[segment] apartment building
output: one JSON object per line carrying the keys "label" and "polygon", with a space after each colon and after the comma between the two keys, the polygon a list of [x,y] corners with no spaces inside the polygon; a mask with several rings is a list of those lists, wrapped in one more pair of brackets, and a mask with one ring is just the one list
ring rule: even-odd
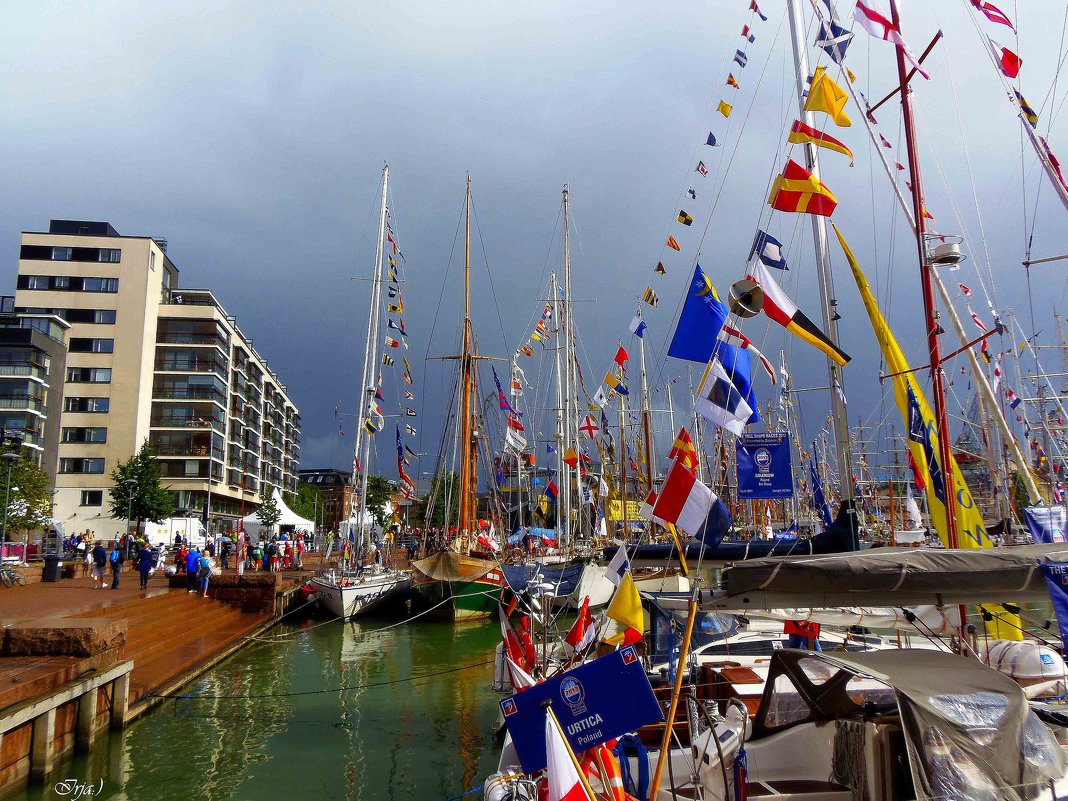
{"label": "apartment building", "polygon": [[0,296],[0,423],[4,443],[18,443],[24,457],[30,457],[49,474],[50,482],[55,484],[65,368],[67,323],[57,316],[14,314],[14,296]]}
{"label": "apartment building", "polygon": [[15,311],[24,315],[55,315],[69,324],[60,439],[58,450],[54,517],[70,531],[94,530],[99,537],[121,533],[126,520],[111,517],[108,501],[112,470],[149,440],[160,459],[164,484],[175,492],[177,509],[198,516],[209,502],[213,529],[228,530],[241,513],[253,510],[276,488],[288,493],[296,490],[300,418],[281,381],[209,290],[178,288],[179,271],[166,254],[166,240],[121,235],[107,222],[52,220],[47,232],[22,232]]}
{"label": "apartment building", "polygon": [[341,522],[352,517],[353,492],[351,474],[345,471],[329,468],[300,470],[298,474],[298,483],[311,485],[318,490],[322,499],[322,508],[318,510],[318,521],[324,531],[339,531]]}

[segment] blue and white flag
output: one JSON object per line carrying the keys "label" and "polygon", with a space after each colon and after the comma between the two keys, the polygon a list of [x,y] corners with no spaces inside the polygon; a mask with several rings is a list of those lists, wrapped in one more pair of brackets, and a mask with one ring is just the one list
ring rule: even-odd
{"label": "blue and white flag", "polygon": [[640,338],[643,338],[647,325],[640,315],[635,315],[630,324],[629,328],[631,332]]}
{"label": "blue and white flag", "polygon": [[614,555],[605,569],[605,577],[612,582],[615,587],[619,587],[621,581],[626,572],[630,570],[630,564],[625,545],[620,545]]}
{"label": "blue and white flag", "polygon": [[815,466],[814,461],[810,460],[810,471],[812,486],[812,505],[818,514],[825,529],[830,527],[832,523],[832,515],[828,504],[825,495],[820,478]]}
{"label": "blue and white flag", "polygon": [[1068,563],[1059,563],[1051,562],[1038,565],[1042,571],[1046,581],[1062,638],[1062,643],[1068,646]]}
{"label": "blue and white flag", "polygon": [[744,68],[747,63],[747,57],[745,53],[741,50],[737,50],[734,59],[735,63]]}
{"label": "blue and white flag", "polygon": [[764,231],[758,230],[749,255],[749,261],[756,255],[765,266],[781,270],[789,270],[788,265],[782,253],[782,243]]}

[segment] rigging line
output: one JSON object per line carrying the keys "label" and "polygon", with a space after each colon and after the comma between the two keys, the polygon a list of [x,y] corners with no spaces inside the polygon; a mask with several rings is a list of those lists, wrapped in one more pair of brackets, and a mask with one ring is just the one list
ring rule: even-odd
{"label": "rigging line", "polygon": [[[700,259],[718,203],[723,194],[730,172],[742,143],[742,135],[746,129],[755,104],[758,92],[770,64],[774,46],[779,41],[784,19],[780,19],[779,26],[768,50],[768,54],[753,90],[753,94],[742,120],[741,128],[724,170],[721,164],[726,153],[726,144],[723,145],[724,151],[720,158],[717,177],[718,183],[714,191],[712,205],[708,212],[695,255],[689,269],[692,271]],[[661,377],[666,366],[666,349],[669,343],[662,343],[654,359],[657,369],[653,377],[654,384]],[[682,306],[688,293],[689,281],[686,290],[677,302],[669,330],[674,328],[681,313]],[[728,118],[728,134],[723,135],[725,144],[730,130],[730,118]],[[768,187],[773,179],[769,179]]]}
{"label": "rigging line", "polygon": [[[1058,50],[1061,58],[1054,73],[1054,77],[1050,92],[1050,95],[1055,103],[1061,68],[1064,62],[1065,52],[1065,34],[1068,27],[1068,6],[1066,6],[1062,26]],[[1056,112],[1051,112],[1047,124],[1047,137],[1051,134],[1054,118],[1059,112],[1060,108],[1063,104],[1063,99]]]}
{"label": "rigging line", "polygon": [[[962,118],[957,89],[952,67],[952,60],[948,56],[948,52],[943,50],[942,59],[949,78],[950,90],[964,157],[974,207],[987,271],[990,283],[990,292],[996,295],[996,287],[992,264],[992,259],[983,221],[983,217],[978,198],[975,177]],[[988,304],[993,308],[992,299],[984,283],[983,290]],[[941,23],[934,8],[935,3],[930,3],[931,11],[940,27]]]}
{"label": "rigging line", "polygon": [[[454,236],[445,270],[443,271],[441,285],[430,330],[424,355],[423,366],[420,385],[424,390],[421,394],[420,403],[420,419],[425,411],[428,392],[424,391],[428,385],[426,378],[430,346],[434,341],[437,323],[440,314],[448,278],[455,253],[459,233],[464,216],[462,205],[458,216]],[[422,452],[423,433],[419,433],[417,449]],[[421,424],[419,431],[424,431]]]}
{"label": "rigging line", "polygon": [[161,699],[172,699],[186,701],[216,700],[286,698],[350,692],[378,687],[406,684],[422,680],[465,671],[494,664],[494,660],[488,660],[406,677],[401,679],[397,679],[375,682],[368,682],[331,688],[280,693],[248,694],[167,694],[149,693],[150,697]]}
{"label": "rigging line", "polygon": [[472,197],[472,217],[479,241],[485,266],[494,305],[496,311],[502,339],[501,341],[505,352],[508,350],[507,338],[499,305],[497,298],[493,281],[493,272],[490,266],[488,257],[478,221],[477,209]]}

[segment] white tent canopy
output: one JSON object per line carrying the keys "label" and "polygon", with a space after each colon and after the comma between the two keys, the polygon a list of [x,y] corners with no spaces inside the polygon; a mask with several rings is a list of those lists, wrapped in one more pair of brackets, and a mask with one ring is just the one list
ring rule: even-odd
{"label": "white tent canopy", "polygon": [[284,527],[289,527],[299,533],[314,533],[315,524],[310,520],[301,517],[291,510],[284,502],[278,489],[276,487],[273,493],[274,500],[281,514],[277,524],[269,531],[260,533],[264,527],[256,512],[251,513],[242,519],[243,530],[255,539],[260,539],[265,536],[269,536]]}

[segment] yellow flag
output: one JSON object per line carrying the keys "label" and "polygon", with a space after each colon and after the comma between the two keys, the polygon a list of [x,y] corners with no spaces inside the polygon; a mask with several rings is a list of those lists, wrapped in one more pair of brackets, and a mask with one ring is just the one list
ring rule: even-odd
{"label": "yellow flag", "polygon": [[838,127],[850,127],[852,123],[850,119],[843,110],[848,100],[848,96],[830,77],[825,74],[825,68],[821,66],[816,69],[804,108],[809,111],[821,111],[827,113]]}
{"label": "yellow flag", "polygon": [[[944,545],[949,546],[945,504],[935,494],[935,485],[927,458],[927,452],[938,454],[938,433],[931,410],[905,358],[878,307],[869,285],[840,231],[833,225],[837,237],[852,271],[893,382],[895,400],[904,418],[906,430],[910,430],[910,406],[914,398],[928,440],[925,444],[910,437],[908,441],[911,456],[926,478],[925,494],[932,523]],[[955,493],[959,548],[987,548],[993,545],[986,533],[985,523],[954,457],[950,454],[949,472]],[[981,608],[993,615],[993,620],[985,622],[988,633],[997,639],[1022,640],[1022,624],[1018,616],[1007,612],[1000,605],[986,605]]]}
{"label": "yellow flag", "polygon": [[719,101],[718,110],[724,117],[729,117],[732,110],[732,106],[724,101]]}
{"label": "yellow flag", "polygon": [[624,575],[606,611],[607,617],[623,626],[623,631],[604,639],[610,643],[620,643],[633,642],[640,638],[644,630],[644,616],[639,593],[628,570]]}

